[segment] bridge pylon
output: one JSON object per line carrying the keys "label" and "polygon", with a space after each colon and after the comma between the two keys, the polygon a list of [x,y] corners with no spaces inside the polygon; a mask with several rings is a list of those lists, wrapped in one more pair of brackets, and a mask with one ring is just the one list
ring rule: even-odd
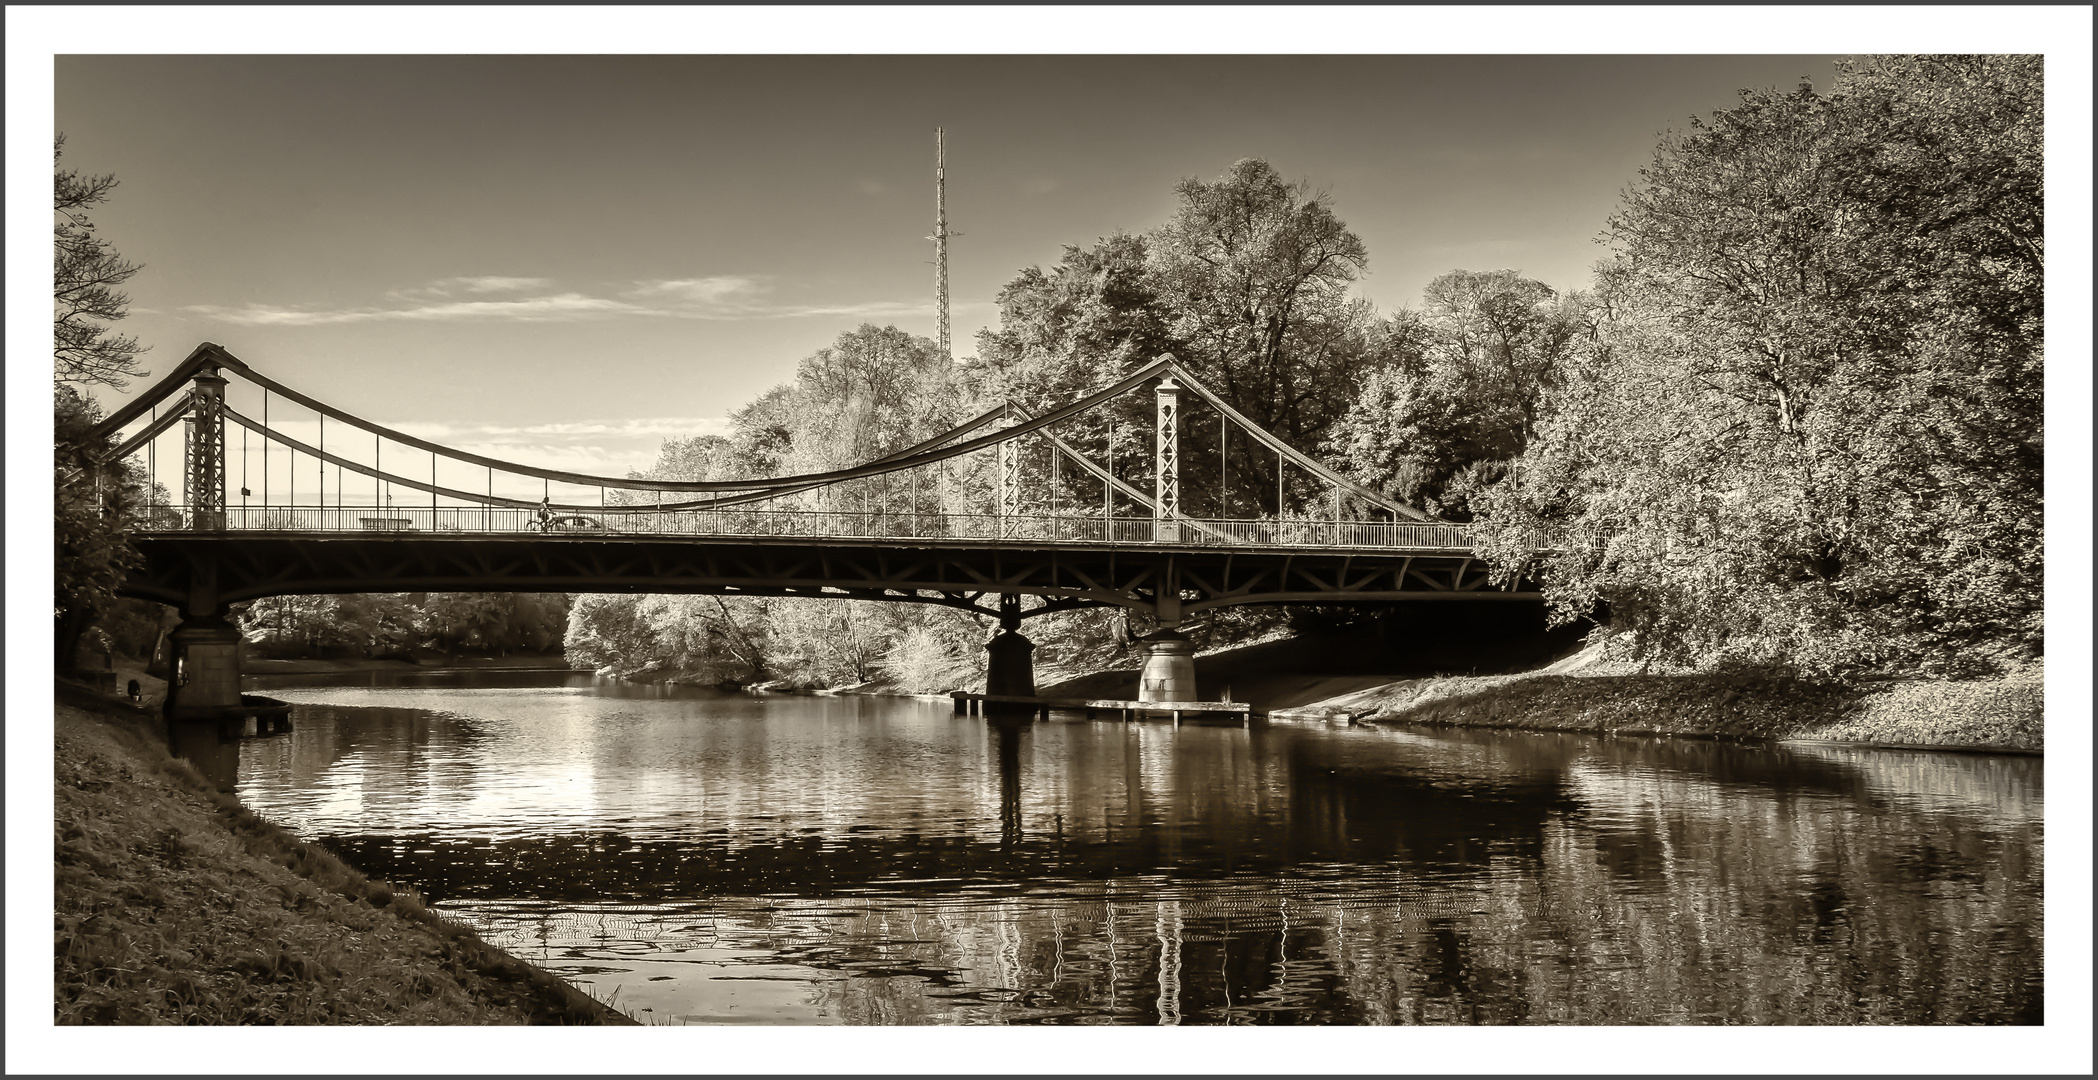
{"label": "bridge pylon", "polygon": [[1180,542],[1179,476],[1180,458],[1178,440],[1179,404],[1180,384],[1168,373],[1160,380],[1155,389],[1156,409],[1156,425],[1154,485],[1154,541],[1161,543],[1176,543]]}
{"label": "bridge pylon", "polygon": [[204,364],[194,376],[185,460],[184,480],[192,532],[223,532],[227,526],[225,508],[224,392],[227,382],[215,365]]}

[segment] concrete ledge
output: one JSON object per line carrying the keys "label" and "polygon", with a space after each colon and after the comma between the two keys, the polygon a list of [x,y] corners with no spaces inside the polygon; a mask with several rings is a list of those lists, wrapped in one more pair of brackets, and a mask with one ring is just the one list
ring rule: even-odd
{"label": "concrete ledge", "polygon": [[1043,697],[978,694],[956,692],[951,695],[954,702],[956,715],[983,715],[985,705],[1026,706],[1013,711],[1045,714],[1050,709],[1083,710],[1089,714],[1100,711],[1118,712],[1127,718],[1143,715],[1170,715],[1177,719],[1186,714],[1221,714],[1250,720],[1252,708],[1249,703],[1192,701],[1169,702],[1069,697]]}

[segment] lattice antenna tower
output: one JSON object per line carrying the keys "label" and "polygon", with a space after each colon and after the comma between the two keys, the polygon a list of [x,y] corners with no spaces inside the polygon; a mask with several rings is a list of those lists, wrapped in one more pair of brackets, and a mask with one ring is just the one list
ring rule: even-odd
{"label": "lattice antenna tower", "polygon": [[936,309],[938,346],[944,358],[952,360],[950,332],[947,245],[949,234],[946,225],[945,208],[944,161],[944,129],[936,126],[936,214],[935,231],[929,238],[936,244]]}

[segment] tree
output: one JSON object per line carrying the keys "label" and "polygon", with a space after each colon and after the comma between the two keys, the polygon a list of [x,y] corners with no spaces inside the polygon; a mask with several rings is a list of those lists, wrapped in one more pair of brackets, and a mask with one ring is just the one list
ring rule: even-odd
{"label": "tree", "polygon": [[[97,404],[71,384],[99,384],[121,388],[126,378],[142,375],[134,360],[142,350],[135,339],[113,335],[106,324],[124,317],[128,299],[114,289],[139,269],[118,256],[111,244],[97,236],[86,210],[104,201],[117,182],[113,176],[83,176],[76,170],[55,172],[54,322],[55,602],[56,663],[68,667],[81,636],[97,614],[115,602],[115,590],[138,557],[129,536],[144,487],[122,463],[110,461],[114,440],[90,438],[89,431],[101,415]],[[64,135],[54,145],[54,164],[62,157]]]}
{"label": "tree", "polygon": [[987,328],[978,334],[982,396],[988,401],[1011,400],[1037,411],[1069,403],[1180,347],[1167,326],[1170,317],[1160,300],[1147,263],[1147,238],[1118,232],[1089,248],[1065,246],[1061,260],[1045,272],[1039,266],[1025,269],[998,294],[999,328]]}
{"label": "tree", "polygon": [[62,382],[55,387],[54,475],[56,664],[69,667],[78,643],[95,616],[116,602],[116,590],[128,572],[140,559],[130,537],[145,502],[142,474],[110,459],[115,447],[113,438],[94,439],[89,432],[102,415],[94,401]]}
{"label": "tree", "polygon": [[1345,409],[1352,378],[1367,362],[1364,334],[1369,322],[1367,306],[1350,300],[1347,292],[1368,264],[1364,244],[1334,215],[1326,197],[1285,181],[1263,160],[1246,158],[1213,183],[1187,178],[1174,188],[1181,200],[1174,217],[1149,236],[1155,286],[1171,317],[1171,329],[1187,354],[1179,357],[1257,423],[1301,446],[1312,444]]}
{"label": "tree", "polygon": [[[794,382],[773,388],[730,415],[731,434],[667,440],[645,479],[679,480],[766,477],[841,469],[893,453],[951,426],[972,406],[956,368],[932,340],[865,323],[800,361]],[[627,672],[666,671],[708,680],[763,681],[778,678],[811,685],[872,678],[900,623],[894,605],[794,598],[588,595],[578,598],[567,622],[566,650],[578,662]],[[908,500],[937,508],[953,489],[883,475],[768,501],[765,509],[902,510]]]}
{"label": "tree", "polygon": [[[986,406],[1009,401],[1038,414],[1088,396],[1169,353],[1184,351],[1169,330],[1170,313],[1161,302],[1148,257],[1148,238],[1117,232],[1089,248],[1065,246],[1061,260],[1046,271],[1039,267],[1024,268],[999,294],[1000,326],[978,334],[980,360],[973,370],[973,394]],[[1153,405],[1140,394],[1131,394],[1059,425],[1057,433],[1094,462],[1117,461],[1124,479],[1143,485],[1149,464]],[[1024,485],[1039,490],[1052,484],[1052,468],[1040,457],[1026,456],[1021,463]],[[1100,506],[1093,497],[1084,506]]]}
{"label": "tree", "polygon": [[1975,666],[1980,646],[2040,648],[2041,68],[2037,57],[1878,57],[1842,66],[1833,94],[1744,92],[1740,104],[1665,140],[1607,229],[1617,257],[1601,269],[1601,350],[1569,385],[1509,484],[1488,499],[1488,544],[1506,574],[1540,550],[1549,596],[1562,618],[1604,606],[1653,653],[1680,658],[1721,653],[1827,671],[1900,662],[1946,671]]}
{"label": "tree", "polygon": [[1351,408],[1335,425],[1327,445],[1359,482],[1380,488],[1396,499],[1460,521],[1471,519],[1473,498],[1504,475],[1507,465],[1529,446],[1549,395],[1557,389],[1571,354],[1587,340],[1591,326],[1582,296],[1560,297],[1550,287],[1507,270],[1484,272],[1455,270],[1429,283],[1421,313],[1403,313],[1390,323],[1384,363],[1366,373]]}
{"label": "tree", "polygon": [[[86,211],[105,201],[118,182],[113,175],[87,176],[74,169],[55,173],[55,376],[58,381],[123,387],[127,379],[144,375],[135,360],[145,350],[134,338],[115,334],[109,324],[126,317],[129,298],[116,289],[141,268],[121,257],[110,242],[98,236]],[[54,149],[54,163],[62,156],[65,136],[59,134]]]}
{"label": "tree", "polygon": [[[1365,245],[1336,217],[1326,196],[1284,181],[1267,161],[1246,158],[1211,183],[1189,178],[1175,186],[1181,201],[1172,219],[1148,235],[1153,286],[1168,313],[1177,356],[1198,376],[1255,423],[1301,449],[1318,445],[1348,408],[1359,376],[1382,361],[1390,341],[1366,301],[1349,299],[1350,288],[1368,265]],[[1241,438],[1231,449],[1232,503],[1238,513],[1260,508],[1276,488],[1262,473],[1272,463]],[[1193,461],[1214,454],[1206,427],[1190,427],[1184,453]]]}

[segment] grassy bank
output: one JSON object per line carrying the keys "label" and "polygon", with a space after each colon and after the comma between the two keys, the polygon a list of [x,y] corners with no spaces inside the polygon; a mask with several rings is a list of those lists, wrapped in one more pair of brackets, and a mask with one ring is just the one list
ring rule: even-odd
{"label": "grassy bank", "polygon": [[2043,665],[2037,661],[2004,678],[1963,682],[1914,679],[1857,684],[1703,672],[1658,674],[1630,672],[1599,663],[1577,661],[1527,673],[1492,676],[1445,676],[1407,680],[1332,698],[1292,713],[1372,722],[1762,740],[1827,740],[1874,745],[2038,752],[2044,748]]}
{"label": "grassy bank", "polygon": [[425,907],[412,892],[370,879],[327,852],[258,817],[164,750],[155,716],[77,689],[61,687],[56,719],[56,1021],[63,1024],[593,1024],[633,1022],[544,971],[509,956]]}

